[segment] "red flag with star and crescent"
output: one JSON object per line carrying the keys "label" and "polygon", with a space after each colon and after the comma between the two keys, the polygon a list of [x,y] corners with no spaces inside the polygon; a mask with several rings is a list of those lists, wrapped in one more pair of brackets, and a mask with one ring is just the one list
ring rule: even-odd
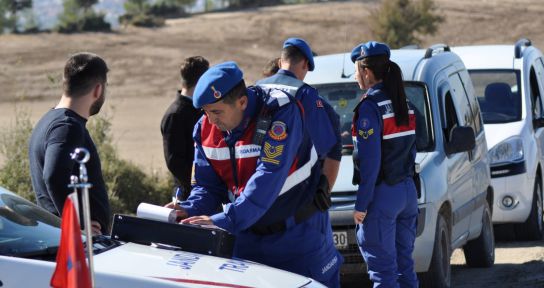
{"label": "red flag with star and crescent", "polygon": [[90,274],[86,260],[82,240],[78,214],[76,210],[77,198],[75,203],[69,195],[65,202],[62,215],[61,228],[61,238],[56,260],[56,267],[50,282],[51,286],[57,288],[92,288]]}

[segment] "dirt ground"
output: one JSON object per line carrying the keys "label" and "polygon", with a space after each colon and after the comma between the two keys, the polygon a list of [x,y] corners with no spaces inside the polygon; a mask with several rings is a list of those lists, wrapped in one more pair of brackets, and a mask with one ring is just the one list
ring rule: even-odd
{"label": "dirt ground", "polygon": [[[55,106],[60,95],[62,67],[69,54],[79,51],[91,51],[104,57],[110,66],[108,93],[106,112],[113,116],[113,134],[122,157],[142,166],[149,172],[154,171],[165,172],[159,127],[162,115],[173,98],[178,85],[178,63],[186,56],[201,55],[216,63],[227,60],[236,60],[245,72],[246,82],[251,83],[260,78],[260,70],[268,60],[278,55],[282,43],[287,37],[298,36],[307,40],[319,55],[349,51],[354,45],[371,39],[367,16],[379,5],[377,0],[349,1],[275,7],[236,12],[204,14],[184,19],[169,20],[166,27],[157,29],[124,28],[114,33],[90,33],[71,35],[48,34],[32,35],[0,35],[0,125],[2,130],[14,122],[15,110],[29,111],[34,124],[48,108]],[[544,0],[435,0],[438,12],[446,18],[436,35],[423,38],[423,48],[435,43],[446,43],[453,46],[478,44],[513,43],[523,36],[531,39],[534,45],[544,50]],[[544,243],[501,243],[497,251],[497,264],[491,269],[466,269],[458,250],[453,258],[453,287],[544,287]]]}
{"label": "dirt ground", "polygon": [[[454,251],[451,262],[452,266],[452,287],[457,288],[540,288],[544,287],[544,241],[528,242],[505,242],[496,242],[496,258],[494,266],[487,268],[470,268],[465,265],[464,255],[462,250],[458,249]],[[371,282],[367,280],[365,275],[344,279],[342,288],[357,288],[372,287]]]}
{"label": "dirt ground", "polygon": [[468,268],[465,264],[463,251],[459,249],[455,250],[452,256],[452,287],[467,288],[485,287],[502,288],[524,287],[539,288],[544,287],[544,241],[537,241],[535,242],[498,242],[496,245],[496,256],[495,265],[490,268]]}

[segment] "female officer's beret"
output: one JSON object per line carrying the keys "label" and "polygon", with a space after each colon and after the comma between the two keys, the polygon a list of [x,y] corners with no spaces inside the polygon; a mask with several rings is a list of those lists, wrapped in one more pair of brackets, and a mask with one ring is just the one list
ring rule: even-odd
{"label": "female officer's beret", "polygon": [[353,63],[364,58],[369,57],[381,55],[387,55],[388,59],[390,56],[390,50],[389,46],[383,43],[378,42],[374,41],[370,41],[365,43],[362,43],[353,48],[351,55],[351,59]]}

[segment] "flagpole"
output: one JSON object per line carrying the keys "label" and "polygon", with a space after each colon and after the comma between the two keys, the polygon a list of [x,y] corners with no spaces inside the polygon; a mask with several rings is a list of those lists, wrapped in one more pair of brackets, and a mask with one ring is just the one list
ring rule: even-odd
{"label": "flagpole", "polygon": [[90,213],[89,196],[89,190],[92,186],[92,184],[87,182],[88,178],[87,170],[85,164],[90,160],[90,154],[88,150],[82,147],[80,147],[75,149],[74,153],[71,154],[71,158],[80,164],[79,167],[79,183],[75,184],[74,186],[81,189],[82,193],[83,203],[83,217],[85,229],[84,228],[86,239],[86,245],[88,256],[89,267],[91,282],[91,286],[94,288],[95,286],[94,273],[93,250],[91,227]]}

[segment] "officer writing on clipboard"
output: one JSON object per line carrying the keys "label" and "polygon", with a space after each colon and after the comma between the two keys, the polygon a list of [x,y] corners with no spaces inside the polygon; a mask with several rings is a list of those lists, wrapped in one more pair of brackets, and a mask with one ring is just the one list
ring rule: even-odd
{"label": "officer writing on clipboard", "polygon": [[416,232],[417,209],[417,191],[412,178],[414,174],[414,163],[416,154],[415,119],[414,112],[405,95],[400,67],[389,59],[390,55],[390,48],[385,44],[372,41],[358,45],[352,50],[351,59],[355,63],[356,79],[361,89],[369,89],[354,110],[352,134],[354,141],[354,184],[359,184],[354,214],[357,238],[362,255],[367,265],[370,278],[374,283],[374,287],[418,287],[418,281],[414,269],[414,262],[412,256]]}
{"label": "officer writing on clipboard", "polygon": [[[302,110],[288,94],[277,89],[268,90],[255,87],[246,88],[241,71],[234,62],[225,62],[209,69],[198,82],[193,97],[194,107],[203,109],[205,114],[196,125],[193,137],[195,141],[194,184],[189,198],[175,206],[184,224],[215,225],[236,235],[234,257],[251,260],[310,277],[330,287],[339,287],[339,268],[343,260],[333,245],[332,234],[325,198],[329,192],[317,188],[321,172],[320,161],[302,121]],[[216,208],[222,203],[226,203],[224,212],[216,213]]]}

